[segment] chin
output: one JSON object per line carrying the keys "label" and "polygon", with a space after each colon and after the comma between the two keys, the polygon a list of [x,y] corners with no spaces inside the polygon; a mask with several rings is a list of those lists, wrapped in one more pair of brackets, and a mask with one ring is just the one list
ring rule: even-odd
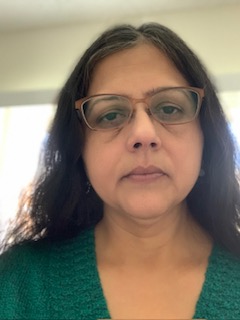
{"label": "chin", "polygon": [[134,208],[129,208],[124,210],[125,214],[134,219],[137,219],[145,221],[155,219],[157,219],[164,215],[164,214],[168,212],[167,208],[162,207],[156,208],[155,206],[155,208],[144,205],[145,206],[137,206]]}
{"label": "chin", "polygon": [[119,208],[123,215],[124,213],[128,216],[136,219],[145,220],[159,219],[160,218],[170,214],[178,214],[181,212],[185,211],[184,201],[178,201],[174,200],[170,201],[170,199],[161,199],[160,201],[159,196],[149,199],[132,199],[128,202],[125,201],[124,205]]}

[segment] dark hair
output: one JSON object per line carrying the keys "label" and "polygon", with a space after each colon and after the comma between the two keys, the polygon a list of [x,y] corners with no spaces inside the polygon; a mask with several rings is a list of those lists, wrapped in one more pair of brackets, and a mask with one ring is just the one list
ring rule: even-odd
{"label": "dark hair", "polygon": [[188,205],[191,213],[216,242],[233,252],[240,255],[240,235],[239,231],[240,223],[240,195],[239,184],[237,180],[234,145],[228,126],[214,87],[199,59],[177,35],[167,28],[156,23],[149,23],[136,28],[130,25],[121,25],[105,31],[85,52],[60,93],[58,101],[58,107],[53,121],[44,155],[44,162],[41,175],[38,179],[31,195],[24,198],[23,202],[20,206],[17,223],[10,233],[14,243],[43,238],[52,240],[63,239],[76,236],[81,230],[94,225],[101,220],[103,211],[102,202],[93,189],[87,194],[87,179],[81,154],[84,144],[84,131],[75,113],[75,101],[87,95],[93,70],[98,62],[105,57],[111,54],[144,42],[151,43],[168,56],[188,82],[190,86],[204,88],[205,96],[199,116],[204,137],[203,166],[205,173],[204,177],[200,177],[187,198]]}

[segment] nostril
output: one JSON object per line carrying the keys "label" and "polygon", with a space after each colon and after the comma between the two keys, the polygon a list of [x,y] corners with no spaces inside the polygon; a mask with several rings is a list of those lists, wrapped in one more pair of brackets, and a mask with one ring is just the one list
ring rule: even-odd
{"label": "nostril", "polygon": [[135,149],[137,149],[141,147],[141,143],[135,143],[134,146]]}
{"label": "nostril", "polygon": [[[135,143],[133,146],[134,149],[138,149],[142,147],[144,145],[141,143]],[[153,142],[148,145],[152,148],[156,148],[157,147],[157,143]]]}
{"label": "nostril", "polygon": [[150,144],[152,148],[154,148],[158,145],[156,143],[152,143]]}

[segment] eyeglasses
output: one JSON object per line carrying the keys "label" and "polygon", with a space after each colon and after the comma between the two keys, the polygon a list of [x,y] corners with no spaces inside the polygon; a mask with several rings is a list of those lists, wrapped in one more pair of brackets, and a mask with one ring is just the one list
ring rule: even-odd
{"label": "eyeglasses", "polygon": [[88,127],[93,130],[111,130],[120,128],[126,125],[130,120],[134,112],[133,106],[138,103],[145,103],[148,107],[148,114],[152,116],[157,121],[162,124],[181,124],[193,121],[198,116],[204,95],[204,89],[192,87],[168,87],[161,89],[157,92],[143,99],[137,99],[115,94],[103,94],[87,97],[76,101],[75,108],[77,111],[79,117],[83,119]]}

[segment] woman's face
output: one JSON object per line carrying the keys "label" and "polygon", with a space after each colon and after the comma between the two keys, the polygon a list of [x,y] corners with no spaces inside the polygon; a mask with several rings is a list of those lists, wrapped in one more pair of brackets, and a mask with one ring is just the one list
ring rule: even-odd
{"label": "woman's face", "polygon": [[[156,218],[166,213],[181,210],[184,200],[193,187],[199,175],[203,146],[203,137],[199,122],[195,120],[189,123],[177,125],[162,125],[151,118],[148,114],[144,103],[137,103],[134,107],[134,112],[132,118],[122,129],[110,131],[93,131],[86,127],[86,138],[83,156],[88,177],[93,187],[104,203],[104,213],[135,219],[147,219]],[[115,53],[103,59],[95,68],[89,90],[88,95],[105,94],[103,93],[118,94],[140,99],[145,97],[151,91],[160,87],[177,87],[189,85],[173,64],[161,51],[149,44],[141,44],[132,48]]]}

